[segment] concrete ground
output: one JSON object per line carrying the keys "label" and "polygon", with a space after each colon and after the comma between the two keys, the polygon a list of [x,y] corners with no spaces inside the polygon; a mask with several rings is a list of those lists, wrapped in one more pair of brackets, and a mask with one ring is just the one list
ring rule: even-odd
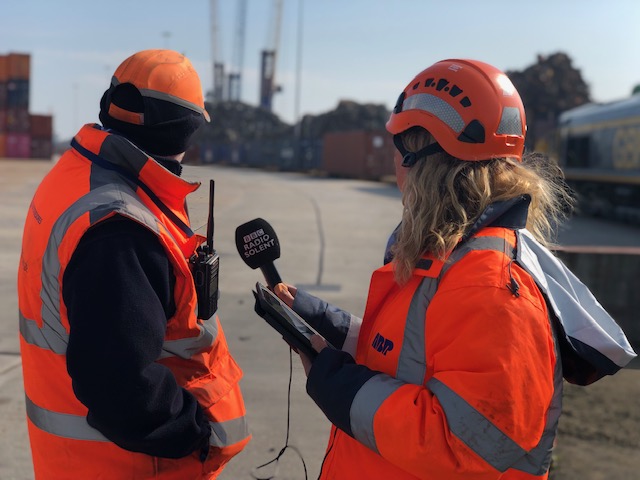
{"label": "concrete ground", "polygon": [[[215,246],[221,258],[221,295],[219,313],[233,354],[245,373],[242,383],[253,439],[247,448],[231,462],[220,478],[224,480],[249,479],[255,467],[272,459],[285,444],[287,417],[287,388],[289,377],[289,352],[281,338],[254,313],[251,289],[262,276],[259,270],[252,270],[242,262],[235,247],[234,234],[236,226],[259,216],[271,223],[279,237],[283,256],[275,263],[284,280],[304,287],[333,303],[358,315],[362,315],[371,271],[380,265],[387,237],[400,219],[401,206],[396,186],[366,181],[326,179],[291,173],[273,173],[247,169],[191,167],[185,169],[184,177],[205,182],[212,178],[216,179]],[[17,325],[16,276],[23,222],[32,195],[39,181],[52,165],[48,162],[30,161],[0,161],[0,330],[0,480],[29,480],[33,478],[25,419]],[[289,443],[302,453],[310,479],[318,475],[329,431],[329,423],[305,393],[305,376],[298,359],[294,354],[290,412],[291,420]],[[601,241],[602,228],[587,221],[576,220],[566,227],[563,233],[571,244]],[[206,224],[208,187],[204,186],[189,197],[193,228]],[[304,479],[303,463],[293,450],[288,450],[281,459],[278,479]],[[640,230],[611,224],[607,237],[625,245],[640,245]],[[569,465],[565,459],[576,450],[584,451],[595,446],[573,442],[568,434],[560,462]],[[625,475],[631,471],[640,472],[640,461],[629,459],[624,450],[619,453],[629,465],[617,477],[615,473],[608,479],[639,478]],[[626,370],[620,378],[626,385],[638,385],[640,371]],[[583,476],[556,476],[565,479],[591,479],[587,462]],[[638,395],[637,389],[625,391],[625,395]],[[637,413],[627,412],[627,418],[637,418]],[[269,471],[260,470],[262,477]]]}

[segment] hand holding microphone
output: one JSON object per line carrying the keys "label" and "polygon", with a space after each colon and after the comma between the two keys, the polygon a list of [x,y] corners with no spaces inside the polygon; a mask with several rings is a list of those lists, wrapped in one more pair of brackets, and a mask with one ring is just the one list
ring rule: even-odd
{"label": "hand holding microphone", "polygon": [[[284,284],[273,262],[280,257],[280,244],[274,230],[268,222],[261,218],[256,218],[237,227],[235,236],[237,250],[244,262],[253,269],[260,268],[265,278],[267,285],[276,296],[290,308],[298,290],[293,286]],[[300,353],[305,371],[307,375],[315,354],[328,346],[326,340],[307,324],[306,337],[298,340],[303,342],[302,347],[306,346],[307,350],[300,351],[296,341],[292,341],[284,329],[278,328],[271,318],[263,314],[267,313],[260,306],[260,297],[256,293],[256,312],[271,324],[277,330],[282,334],[284,339],[296,352]],[[308,330],[312,330],[314,334],[308,336]],[[304,324],[304,319],[300,319]]]}

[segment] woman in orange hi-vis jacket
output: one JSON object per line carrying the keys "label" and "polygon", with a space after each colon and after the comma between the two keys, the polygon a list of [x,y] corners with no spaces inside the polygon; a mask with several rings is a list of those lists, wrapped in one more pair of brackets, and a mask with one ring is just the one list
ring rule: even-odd
{"label": "woman in orange hi-vis jacket", "polygon": [[[559,171],[536,156],[524,156],[525,113],[520,96],[504,72],[484,63],[470,60],[442,60],[417,75],[402,92],[386,126],[397,146],[395,160],[398,184],[403,194],[404,213],[390,250],[391,261],[373,273],[364,316],[361,320],[290,285],[278,284],[275,292],[313,325],[336,349],[328,348],[320,336],[312,337],[318,356],[312,361],[302,357],[308,374],[307,391],[333,425],[320,477],[324,479],[452,479],[500,480],[547,479],[561,406],[562,378],[585,385],[626,365],[635,356],[623,333],[578,280],[543,246],[569,197],[559,181]],[[608,331],[606,338],[595,338],[601,330],[579,327],[596,323]]]}

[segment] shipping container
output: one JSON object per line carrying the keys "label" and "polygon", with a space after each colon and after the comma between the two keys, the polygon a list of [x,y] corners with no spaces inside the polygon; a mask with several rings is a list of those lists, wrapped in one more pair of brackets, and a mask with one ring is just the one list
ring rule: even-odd
{"label": "shipping container", "polygon": [[19,109],[9,109],[5,110],[6,114],[6,132],[19,133],[29,133],[30,129],[30,116],[28,110],[24,108]]}
{"label": "shipping container", "polygon": [[31,136],[27,133],[7,133],[6,135],[5,156],[9,158],[30,158],[31,154]]}
{"label": "shipping container", "polygon": [[331,175],[356,178],[377,180],[395,173],[393,158],[395,150],[391,135],[384,130],[376,131],[361,131],[332,132],[325,135],[323,139],[322,169]]}
{"label": "shipping container", "polygon": [[0,55],[0,83],[5,83],[8,79],[8,74],[7,57],[3,55]]}
{"label": "shipping container", "polygon": [[29,110],[29,80],[19,79],[9,79],[6,84],[6,108],[21,108]]}
{"label": "shipping container", "polygon": [[39,115],[31,114],[30,117],[30,132],[32,137],[45,138],[51,139],[53,130],[52,127],[52,115]]}
{"label": "shipping container", "polygon": [[7,78],[10,79],[29,80],[30,76],[30,54],[10,53],[6,56],[7,68]]}
{"label": "shipping container", "polygon": [[7,82],[5,81],[0,80],[0,110],[4,110],[6,108],[7,104]]}
{"label": "shipping container", "polygon": [[322,164],[323,144],[322,139],[302,139],[297,144],[297,146],[294,152],[295,160],[294,160],[298,170],[305,171],[317,170],[321,168]]}
{"label": "shipping container", "polygon": [[5,154],[6,136],[4,133],[0,132],[0,158],[2,158],[6,156]]}
{"label": "shipping container", "polygon": [[230,163],[231,155],[229,145],[226,143],[206,141],[200,144],[200,163],[205,164],[212,164],[210,163],[223,164]]}
{"label": "shipping container", "polygon": [[53,153],[53,147],[51,137],[31,137],[31,143],[30,154],[31,158],[35,158],[50,159]]}

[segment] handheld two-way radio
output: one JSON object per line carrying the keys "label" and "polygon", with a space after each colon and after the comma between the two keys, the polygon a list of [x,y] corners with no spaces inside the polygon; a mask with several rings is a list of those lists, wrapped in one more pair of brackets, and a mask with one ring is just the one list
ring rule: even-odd
{"label": "handheld two-way radio", "polygon": [[200,245],[191,259],[193,276],[197,294],[198,310],[198,318],[206,320],[212,317],[217,309],[219,294],[219,256],[213,246],[214,218],[213,211],[214,205],[215,181],[210,179],[209,206],[207,228],[206,243]]}

